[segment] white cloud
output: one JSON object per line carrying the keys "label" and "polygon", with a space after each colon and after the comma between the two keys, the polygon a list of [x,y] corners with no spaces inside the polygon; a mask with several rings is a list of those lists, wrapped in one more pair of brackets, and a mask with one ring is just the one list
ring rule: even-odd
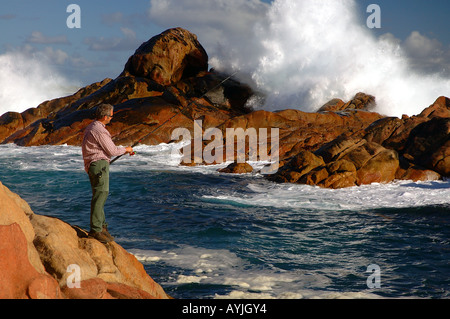
{"label": "white cloud", "polygon": [[136,34],[132,29],[125,27],[120,27],[121,31],[125,37],[114,37],[110,38],[100,37],[90,37],[85,39],[84,43],[88,45],[90,50],[97,51],[124,51],[135,50],[141,43],[141,41],[137,39]]}
{"label": "white cloud", "polygon": [[417,31],[413,31],[407,39],[406,39],[402,45],[414,68],[426,73],[441,73],[450,76],[450,47],[445,47],[441,42],[436,39],[429,38]]}
{"label": "white cloud", "polygon": [[450,46],[445,47],[443,43],[436,39],[427,37],[418,31],[414,31],[403,41],[390,33],[380,36],[380,41],[385,41],[399,48],[399,53],[406,58],[410,66],[414,71],[429,75],[434,74],[438,74],[444,77],[450,78]]}
{"label": "white cloud", "polygon": [[63,35],[59,36],[49,37],[50,36],[45,36],[42,32],[38,31],[33,31],[30,37],[28,37],[27,41],[28,43],[45,44],[69,44],[67,37]]}
{"label": "white cloud", "polygon": [[54,64],[61,65],[65,64],[69,59],[69,54],[64,51],[57,49],[56,50],[51,47],[47,47],[42,51],[36,52],[36,56],[39,58],[40,57],[49,61],[50,62],[51,60]]}

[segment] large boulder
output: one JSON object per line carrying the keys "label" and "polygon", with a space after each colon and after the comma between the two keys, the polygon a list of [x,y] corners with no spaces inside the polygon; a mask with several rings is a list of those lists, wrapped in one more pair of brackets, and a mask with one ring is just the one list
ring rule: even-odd
{"label": "large boulder", "polygon": [[207,71],[208,65],[208,56],[201,44],[197,41],[197,36],[181,28],[170,29],[142,44],[129,59],[121,76],[130,76],[142,77],[150,79],[157,83],[165,86],[174,84],[178,82],[183,78],[188,78],[194,76],[203,71]]}
{"label": "large boulder", "polygon": [[9,225],[0,225],[0,287],[0,299],[25,299],[29,298],[38,299],[52,299],[61,298],[62,294],[56,280],[50,276],[37,271],[30,262],[28,255],[28,244],[25,235],[18,223],[14,223]]}
{"label": "large boulder", "polygon": [[[207,118],[207,125],[216,126],[229,118],[250,112],[244,105],[253,94],[250,87],[225,74],[212,70],[208,71],[208,56],[194,34],[181,28],[175,28],[166,31],[152,38],[140,46],[134,55],[130,57],[122,73],[115,79],[108,79],[86,86],[73,95],[44,102],[21,113],[10,112],[0,116],[0,143],[15,143],[22,146],[50,145],[81,145],[84,130],[91,122],[97,106],[102,103],[108,103],[115,106],[115,116],[110,126],[114,140],[120,143],[132,144],[146,136],[144,143],[149,144],[167,143],[171,141],[171,133],[175,127],[183,127],[193,130],[193,119]],[[159,132],[151,134],[157,126]]]}
{"label": "large boulder", "polygon": [[328,188],[340,188],[375,183],[386,183],[394,180],[399,166],[398,154],[394,150],[389,150],[378,144],[364,140],[348,139],[337,139],[328,143],[314,153],[309,151],[302,151],[297,155],[293,157],[276,173],[268,177],[270,181],[285,182],[315,185]]}

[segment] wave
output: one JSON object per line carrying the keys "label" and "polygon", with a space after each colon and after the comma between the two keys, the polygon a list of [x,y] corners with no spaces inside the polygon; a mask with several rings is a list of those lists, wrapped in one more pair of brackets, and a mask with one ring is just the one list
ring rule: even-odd
{"label": "wave", "polygon": [[404,181],[398,181],[387,184],[373,184],[335,190],[294,184],[275,184],[264,181],[259,183],[251,182],[247,186],[249,193],[244,196],[235,196],[234,194],[204,195],[203,199],[210,202],[218,202],[239,205],[284,208],[296,210],[312,209],[322,211],[357,211],[387,208],[403,208],[448,205],[448,199],[450,195],[450,180],[443,181],[420,182]]}
{"label": "wave", "polygon": [[258,33],[265,49],[253,77],[258,85],[268,89],[273,93],[266,102],[266,106],[274,105],[283,108],[296,105],[315,108],[332,98],[340,97],[349,101],[356,92],[364,92],[377,96],[377,111],[390,115],[400,116],[403,114],[414,115],[419,113],[441,95],[449,94],[450,81],[436,76],[427,76],[413,73],[405,56],[399,47],[383,38],[377,39],[371,34],[366,26],[361,26],[355,10],[356,5],[354,0],[309,0],[305,1],[283,0],[274,3],[268,15],[269,19],[267,26],[261,27]]}
{"label": "wave", "polygon": [[366,25],[362,23],[356,0],[274,0],[266,15],[259,18],[252,28],[252,36],[239,39],[235,34],[223,34],[223,41],[229,45],[225,51],[221,46],[212,54],[211,64],[216,68],[239,70],[242,80],[251,79],[254,83],[255,90],[261,92],[264,98],[251,100],[252,107],[273,110],[292,108],[307,111],[314,111],[333,98],[340,98],[348,102],[358,91],[376,96],[377,102],[376,111],[389,116],[416,115],[435,101],[440,96],[449,94],[450,80],[437,74],[422,74],[414,70],[408,57],[399,45],[388,36],[376,37]]}
{"label": "wave", "polygon": [[29,108],[36,107],[44,101],[72,94],[79,88],[78,84],[71,80],[69,80],[59,73],[48,63],[42,60],[26,54],[18,52],[8,52],[0,56],[0,115],[10,111],[18,112],[22,112]]}

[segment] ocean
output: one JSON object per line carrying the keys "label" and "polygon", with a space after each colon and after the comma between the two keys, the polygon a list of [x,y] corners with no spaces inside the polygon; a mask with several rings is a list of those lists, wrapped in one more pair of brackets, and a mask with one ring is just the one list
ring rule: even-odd
{"label": "ocean", "polygon": [[[176,299],[234,299],[389,298],[415,298],[438,299],[450,297],[450,180],[427,182],[405,181],[334,190],[294,184],[276,184],[268,181],[260,174],[237,175],[221,174],[216,171],[226,165],[191,167],[180,166],[179,144],[163,144],[156,146],[138,146],[134,157],[123,157],[111,166],[110,195],[105,208],[109,228],[116,241],[142,262],[149,275],[164,288],[167,293]],[[91,192],[79,147],[67,146],[20,147],[15,145],[0,145],[0,181],[27,201],[35,213],[53,216],[88,230]]]}

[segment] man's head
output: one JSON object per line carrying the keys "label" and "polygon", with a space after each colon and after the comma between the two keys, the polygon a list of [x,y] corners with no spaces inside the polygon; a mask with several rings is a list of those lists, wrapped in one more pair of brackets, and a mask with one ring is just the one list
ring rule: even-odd
{"label": "man's head", "polygon": [[106,125],[107,123],[108,125],[113,117],[113,112],[114,108],[112,105],[108,104],[102,104],[97,107],[96,115],[96,119]]}

